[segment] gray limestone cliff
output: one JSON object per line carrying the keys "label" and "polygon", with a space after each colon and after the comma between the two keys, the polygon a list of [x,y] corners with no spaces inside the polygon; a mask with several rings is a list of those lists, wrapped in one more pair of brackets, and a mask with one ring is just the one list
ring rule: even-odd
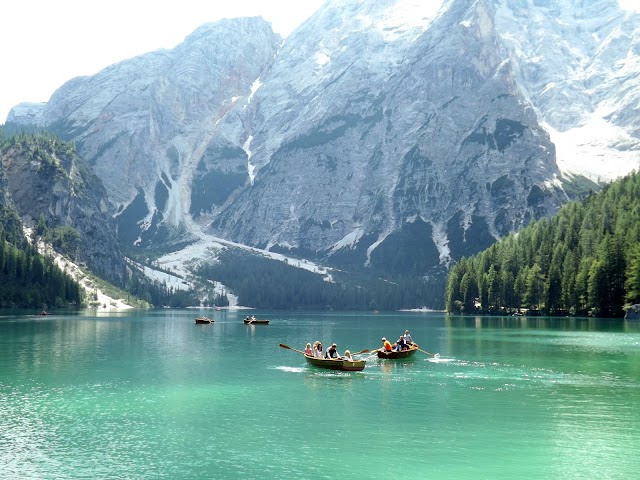
{"label": "gray limestone cliff", "polygon": [[409,0],[331,0],[283,42],[261,18],[226,20],[202,26],[174,49],[153,52],[116,64],[91,77],[74,78],[57,90],[48,103],[15,106],[6,123],[15,126],[37,125],[75,141],[81,154],[104,183],[121,239],[128,246],[176,246],[209,233],[232,241],[355,267],[372,266],[382,271],[420,275],[482,249],[535,218],[553,214],[569,197],[562,186],[595,158],[600,163],[588,173],[594,179],[604,172],[614,176],[638,166],[639,130],[635,113],[639,94],[638,15],[623,13],[615,0],[445,0],[440,3]]}
{"label": "gray limestone cliff", "polygon": [[125,280],[125,262],[118,243],[114,221],[109,213],[106,192],[99,180],[75,153],[73,145],[50,136],[26,135],[8,139],[0,153],[2,169],[6,182],[2,191],[11,202],[23,223],[34,228],[42,219],[49,229],[68,226],[77,232],[78,238],[73,252],[64,252],[71,255],[75,261],[84,263],[99,275],[122,287]]}

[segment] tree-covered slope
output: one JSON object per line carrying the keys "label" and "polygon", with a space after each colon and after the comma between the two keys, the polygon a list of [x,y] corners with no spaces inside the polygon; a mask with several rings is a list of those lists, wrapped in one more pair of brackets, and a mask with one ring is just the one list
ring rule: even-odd
{"label": "tree-covered slope", "polygon": [[16,246],[8,242],[4,231],[0,231],[0,307],[31,307],[36,308],[61,307],[71,305],[79,306],[82,300],[81,290],[77,282],[55,265],[51,258],[42,257],[25,241]]}
{"label": "tree-covered slope", "polygon": [[10,199],[23,224],[39,230],[38,235],[51,236],[50,241],[56,249],[77,263],[84,263],[94,272],[118,286],[124,286],[125,276],[125,262],[118,243],[115,224],[110,214],[105,190],[101,182],[90,170],[83,159],[77,155],[74,143],[64,141],[52,134],[44,132],[32,134],[22,133],[9,136],[0,140],[0,160],[4,174],[3,195]]}
{"label": "tree-covered slope", "polygon": [[569,203],[552,218],[533,222],[516,235],[511,235],[475,256],[463,259],[450,270],[446,294],[446,307],[449,312],[501,312],[523,308],[540,311],[547,314],[595,315],[605,317],[622,317],[625,302],[640,302],[640,174],[635,172],[609,185],[600,192],[580,201]]}

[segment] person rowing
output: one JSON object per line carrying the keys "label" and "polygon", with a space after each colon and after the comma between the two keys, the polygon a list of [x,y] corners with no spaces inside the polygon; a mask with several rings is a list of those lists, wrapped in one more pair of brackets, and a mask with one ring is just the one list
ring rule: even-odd
{"label": "person rowing", "polygon": [[337,346],[334,342],[329,349],[327,349],[325,358],[328,359],[338,359],[342,358],[338,355]]}
{"label": "person rowing", "polygon": [[383,346],[382,348],[383,350],[388,352],[392,351],[392,346],[390,342],[385,338],[387,337],[382,337]]}

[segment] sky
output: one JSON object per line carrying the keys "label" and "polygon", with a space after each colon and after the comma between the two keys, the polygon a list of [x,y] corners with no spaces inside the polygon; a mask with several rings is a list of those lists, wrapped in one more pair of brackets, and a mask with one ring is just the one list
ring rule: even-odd
{"label": "sky", "polygon": [[285,37],[320,8],[324,0],[134,0],[112,0],[101,2],[86,0],[11,0],[3,3],[0,9],[0,46],[2,44],[0,78],[0,124],[4,123],[11,107],[23,101],[34,102],[47,101],[54,91],[67,81],[77,76],[94,74],[114,63],[161,48],[173,48],[200,25],[221,19],[248,16],[261,16],[272,23],[273,30]]}
{"label": "sky", "polygon": [[[81,75],[91,75],[116,62],[161,48],[173,48],[200,25],[220,19],[247,16],[261,16],[272,23],[274,30],[285,37],[319,8],[325,0],[172,0],[111,0],[107,2],[97,2],[86,0],[14,0],[4,2],[0,10],[0,38],[2,66],[0,73],[0,124],[4,122],[11,108],[22,101],[35,102],[46,102],[54,91],[68,80]],[[640,10],[640,0],[619,0],[622,7]]]}

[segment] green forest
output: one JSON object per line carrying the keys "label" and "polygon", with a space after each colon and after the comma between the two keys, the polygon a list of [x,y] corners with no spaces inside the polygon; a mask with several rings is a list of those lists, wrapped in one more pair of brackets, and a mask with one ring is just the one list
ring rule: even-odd
{"label": "green forest", "polygon": [[462,259],[450,269],[445,296],[445,307],[449,313],[490,313],[503,314],[525,309],[529,312],[550,315],[566,315],[610,317],[623,317],[625,303],[640,303],[640,174],[634,173],[610,184],[600,192],[584,199],[566,204],[553,218],[534,221],[517,234],[512,234],[477,255]]}
{"label": "green forest", "polygon": [[20,248],[9,242],[5,230],[0,230],[0,307],[15,307],[36,308],[63,307],[71,305],[79,306],[82,301],[81,290],[77,282],[55,265],[52,259],[39,255],[27,241],[20,242]]}
{"label": "green forest", "polygon": [[198,274],[226,285],[236,294],[240,305],[250,305],[257,308],[280,309],[324,309],[347,310],[392,310],[426,305],[432,307],[434,301],[441,306],[443,299],[444,281],[427,283],[420,278],[412,276],[394,278],[393,281],[373,278],[369,275],[347,274],[336,271],[331,272],[335,282],[327,281],[322,275],[288,265],[278,260],[257,257],[238,250],[234,251],[230,249],[220,253],[217,264],[201,266]]}

